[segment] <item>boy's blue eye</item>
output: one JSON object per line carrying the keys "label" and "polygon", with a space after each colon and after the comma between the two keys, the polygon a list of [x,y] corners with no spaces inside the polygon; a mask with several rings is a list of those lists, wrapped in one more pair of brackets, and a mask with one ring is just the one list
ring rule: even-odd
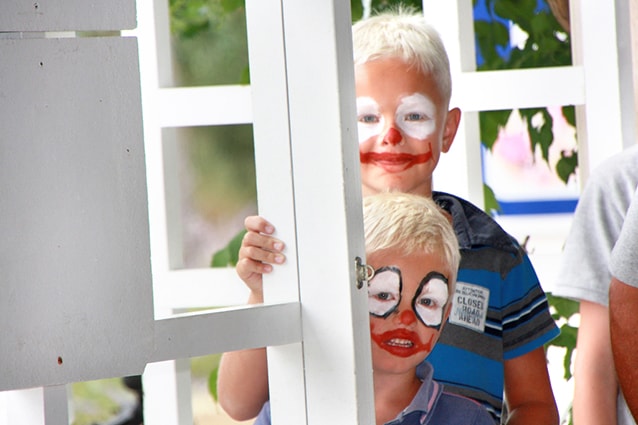
{"label": "boy's blue eye", "polygon": [[379,119],[374,115],[361,115],[358,120],[359,122],[367,124],[374,124],[379,122]]}
{"label": "boy's blue eye", "polygon": [[426,118],[428,117],[423,114],[418,113],[414,112],[416,113],[410,113],[405,115],[404,119],[406,120],[404,121],[420,121],[428,119]]}

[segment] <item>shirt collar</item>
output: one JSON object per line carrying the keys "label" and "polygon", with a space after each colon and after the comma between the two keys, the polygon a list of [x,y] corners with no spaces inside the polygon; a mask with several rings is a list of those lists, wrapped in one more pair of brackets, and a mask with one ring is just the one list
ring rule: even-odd
{"label": "shirt collar", "polygon": [[405,416],[412,414],[416,412],[420,413],[420,423],[425,424],[428,415],[436,403],[442,392],[442,386],[433,380],[433,369],[429,362],[427,361],[420,364],[423,378],[421,386],[409,405],[399,414],[395,420],[388,424],[400,423],[400,420]]}
{"label": "shirt collar", "polygon": [[438,205],[452,215],[454,229],[459,241],[460,249],[469,249],[482,246],[488,246],[509,252],[515,255],[519,254],[518,246],[510,235],[491,217],[483,211],[471,203],[459,197],[443,192],[433,192],[433,198]]}

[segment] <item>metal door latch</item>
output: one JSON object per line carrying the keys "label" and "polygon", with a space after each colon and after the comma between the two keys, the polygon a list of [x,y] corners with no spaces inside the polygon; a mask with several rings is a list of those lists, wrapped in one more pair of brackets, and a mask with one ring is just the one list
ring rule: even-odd
{"label": "metal door latch", "polygon": [[364,264],[361,258],[357,256],[355,259],[355,274],[357,282],[356,285],[357,289],[361,289],[369,280],[373,278],[374,274],[374,270],[371,265]]}

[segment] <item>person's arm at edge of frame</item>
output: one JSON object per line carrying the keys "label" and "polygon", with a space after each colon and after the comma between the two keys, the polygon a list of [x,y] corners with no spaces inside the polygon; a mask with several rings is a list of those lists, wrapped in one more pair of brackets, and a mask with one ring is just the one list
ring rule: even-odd
{"label": "person's arm at edge of frame", "polygon": [[513,425],[531,424],[529,425],[546,424],[559,424],[559,416],[550,381],[544,348],[542,346],[530,352],[510,360],[506,360],[504,368],[505,378],[505,397],[508,408],[507,425]]}
{"label": "person's arm at edge of frame", "polygon": [[580,300],[580,322],[577,339],[574,376],[575,386],[573,404],[573,422],[580,425],[613,424],[617,423],[617,407],[618,385],[614,369],[609,326],[609,312],[606,306],[593,302]]}
{"label": "person's arm at edge of frame", "polygon": [[[265,347],[224,353],[219,364],[217,387],[220,405],[232,419],[242,421],[252,419],[258,415],[263,405],[269,399],[268,386],[267,359]],[[248,304],[263,304],[263,282],[262,275],[273,270],[272,264],[282,264],[286,259],[281,252],[284,248],[284,243],[271,236],[274,231],[274,227],[261,217],[255,216],[246,217],[245,224],[247,232],[243,239],[236,268],[237,273],[250,290]]]}
{"label": "person's arm at edge of frame", "polygon": [[609,312],[611,343],[615,368],[619,383],[633,417],[638,417],[638,394],[636,390],[638,383],[638,361],[635,354],[636,347],[638,347],[638,336],[635,325],[635,318],[638,312],[638,289],[627,284],[612,276],[609,297]]}

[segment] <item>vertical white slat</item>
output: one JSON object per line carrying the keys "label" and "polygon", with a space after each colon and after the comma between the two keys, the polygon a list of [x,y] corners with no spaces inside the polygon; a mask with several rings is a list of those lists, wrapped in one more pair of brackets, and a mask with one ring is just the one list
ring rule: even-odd
{"label": "vertical white slat", "polygon": [[67,398],[69,394],[67,390],[67,385],[56,385],[56,386],[43,387],[44,410],[45,422],[48,425],[57,425],[68,424],[69,422],[68,402]]}
{"label": "vertical white slat", "polygon": [[636,124],[635,89],[633,67],[633,50],[632,25],[636,23],[632,19],[632,0],[615,0],[616,34],[616,44],[618,52],[618,82],[620,93],[620,102],[621,120],[623,140],[622,147],[625,148],[636,144]]}
{"label": "vertical white slat", "polygon": [[295,206],[298,253],[308,424],[346,423],[351,424],[374,424],[369,325],[365,290],[356,290],[354,261],[356,256],[364,257],[361,199],[355,105],[354,72],[352,57],[350,3],[339,0],[319,2],[300,2],[296,0],[283,0],[283,8]]}
{"label": "vertical white slat", "polygon": [[186,425],[193,424],[193,420],[191,392],[191,371],[189,358],[148,364],[143,375],[144,403],[144,425]]}
{"label": "vertical white slat", "polygon": [[44,402],[44,389],[41,387],[28,389],[0,392],[0,408],[0,425],[45,425]]}
{"label": "vertical white slat", "polygon": [[582,65],[585,71],[585,83],[586,103],[576,108],[577,114],[577,135],[579,142],[579,167],[585,181],[588,172],[609,156],[623,149],[624,141],[623,130],[627,130],[623,123],[624,115],[622,109],[624,101],[621,93],[624,84],[629,83],[627,87],[632,88],[631,81],[621,82],[619,68],[621,61],[617,47],[626,43],[617,37],[627,37],[624,33],[618,34],[616,22],[616,6],[626,4],[626,0],[619,0],[615,2],[595,2],[570,0],[571,33],[573,58],[574,65]]}
{"label": "vertical white slat", "polygon": [[159,121],[163,111],[159,110],[161,104],[160,87],[170,86],[173,82],[169,26],[168,2],[161,0],[144,1],[137,0],[138,28],[132,33],[138,36],[140,51],[140,76],[144,121],[144,130],[148,192],[149,216],[153,278],[155,284],[163,280],[169,270],[181,266],[181,234],[179,202],[166,202],[178,198],[176,172],[176,144],[174,138],[174,130],[168,129],[163,131]]}
{"label": "vertical white slat", "polygon": [[[483,183],[481,163],[481,146],[478,113],[477,111],[462,110],[462,119],[453,144],[449,152],[442,155],[435,171],[433,181],[434,189],[452,193],[469,200],[479,207],[483,207]],[[450,107],[460,107],[462,100],[467,93],[459,92],[455,85],[462,77],[463,73],[474,72],[476,68],[474,45],[473,19],[472,2],[468,0],[457,0],[442,2],[434,0],[423,0],[423,8],[425,19],[438,30],[444,43],[449,56],[452,79],[452,96]]]}
{"label": "vertical white slat", "polygon": [[[168,2],[164,0],[137,0],[138,26],[134,33],[138,37],[140,49],[140,75],[144,121],[144,133],[148,189],[149,223],[151,250],[154,299],[154,311],[156,319],[170,316],[174,312],[169,299],[162,289],[168,284],[179,282],[169,281],[170,269],[181,266],[181,233],[179,203],[168,203],[166,198],[177,199],[177,191],[176,144],[173,129],[162,130],[160,123],[160,87],[170,86],[173,82],[169,24]],[[144,402],[145,425],[173,425],[192,424],[190,363],[187,359],[147,364],[143,374]]]}
{"label": "vertical white slat", "polygon": [[[290,142],[288,89],[284,40],[282,0],[246,0],[247,25],[253,110],[253,127],[259,213],[276,225],[276,236],[286,242],[288,248],[286,252],[287,260],[285,265],[277,266],[274,274],[264,276],[265,302],[299,302],[296,250],[295,217]],[[306,408],[303,348],[301,343],[266,348],[268,357],[270,400],[272,405],[273,423],[303,424],[306,420]]]}

